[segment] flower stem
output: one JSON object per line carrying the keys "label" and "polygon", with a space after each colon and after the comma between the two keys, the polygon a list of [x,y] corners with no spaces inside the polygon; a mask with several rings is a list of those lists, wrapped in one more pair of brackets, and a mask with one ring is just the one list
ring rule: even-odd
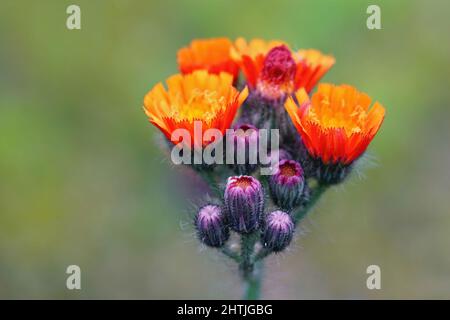
{"label": "flower stem", "polygon": [[240,269],[242,273],[242,277],[246,284],[246,290],[244,295],[244,299],[251,300],[259,299],[260,294],[261,280],[261,272],[260,268],[262,267],[261,263],[257,263],[255,269],[255,264],[252,258],[255,244],[257,240],[258,236],[257,232],[250,234],[243,234],[241,237],[241,256]]}
{"label": "flower stem", "polygon": [[211,191],[213,196],[219,198],[222,196],[216,181],[214,172],[210,170],[200,170],[198,172],[205,182],[207,183],[208,187]]}
{"label": "flower stem", "polygon": [[244,297],[245,300],[258,300],[260,297],[261,289],[263,265],[263,261],[259,261],[254,264],[254,269],[251,275],[246,281],[246,287]]}
{"label": "flower stem", "polygon": [[241,259],[240,255],[232,250],[232,249],[226,246],[225,246],[220,249],[223,254],[235,261],[239,263],[240,263]]}
{"label": "flower stem", "polygon": [[329,185],[323,184],[318,184],[314,190],[313,189],[311,197],[309,200],[306,205],[301,207],[300,210],[294,213],[294,219],[295,223],[297,223],[304,218],[307,214],[314,206],[326,190],[328,189]]}
{"label": "flower stem", "polygon": [[253,260],[255,263],[265,258],[272,253],[273,253],[273,251],[267,248],[263,248],[259,250],[260,251],[256,253],[253,259]]}

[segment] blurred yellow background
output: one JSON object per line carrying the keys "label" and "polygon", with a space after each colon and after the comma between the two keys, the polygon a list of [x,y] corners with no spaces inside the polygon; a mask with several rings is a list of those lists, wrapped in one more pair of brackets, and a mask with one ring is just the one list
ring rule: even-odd
{"label": "blurred yellow background", "polygon": [[[360,176],[356,174],[346,183],[329,191],[309,218],[303,223],[289,252],[268,259],[263,288],[263,298],[450,298],[450,89],[450,43],[448,39],[450,2],[442,0],[356,1],[232,1],[228,0],[140,1],[111,0],[43,1],[3,0],[0,4],[0,298],[240,298],[241,289],[235,266],[211,250],[203,250],[194,237],[188,212],[191,202],[173,191],[179,177],[161,150],[156,138],[160,133],[148,123],[141,107],[144,94],[156,83],[177,72],[176,50],[196,38],[224,36],[286,40],[294,48],[316,48],[335,55],[337,62],[323,81],[351,84],[380,101],[387,108],[387,118],[369,150],[371,160]],[[82,291],[66,290],[66,266],[78,264],[82,271]],[[66,27],[66,6],[75,3],[81,7],[82,30],[69,31]],[[366,267],[372,264],[381,266],[382,290],[366,289]],[[366,8],[370,3],[381,6],[382,30],[368,30]]]}

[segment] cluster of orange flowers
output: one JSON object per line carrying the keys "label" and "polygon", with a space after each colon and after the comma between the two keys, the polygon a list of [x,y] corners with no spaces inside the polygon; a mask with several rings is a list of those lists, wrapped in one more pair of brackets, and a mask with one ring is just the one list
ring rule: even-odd
{"label": "cluster of orange flowers", "polygon": [[[205,180],[214,196],[204,205],[197,210],[194,220],[198,238],[205,245],[216,248],[239,264],[239,269],[248,286],[247,296],[252,298],[257,289],[255,267],[269,254],[281,252],[287,248],[293,238],[296,226],[307,214],[328,187],[342,182],[352,170],[352,165],[364,152],[380,128],[385,115],[385,109],[376,101],[372,106],[371,97],[349,85],[320,84],[313,94],[314,87],[335,63],[334,57],[313,49],[295,51],[283,41],[245,40],[240,38],[233,42],[225,38],[193,40],[190,45],[178,51],[178,65],[181,72],[166,79],[167,88],[161,83],[156,84],[144,97],[144,110],[150,122],[162,131],[168,140],[177,145],[182,142],[183,156],[193,151],[213,149],[215,139],[226,143],[217,149],[215,162],[192,166]],[[263,140],[263,129],[278,129],[279,136],[270,139],[270,147],[258,145],[252,153],[250,147]],[[263,153],[269,151],[271,177],[265,179],[254,174],[256,168],[267,169]],[[229,245],[234,241],[230,236],[232,231],[239,236],[240,246]],[[216,133],[214,140],[203,140],[211,128]],[[216,166],[223,158],[223,150],[227,152],[227,166]],[[188,142],[178,138],[181,131],[190,134]],[[228,156],[231,152],[233,161],[244,155],[244,161],[229,163]],[[228,176],[225,187],[221,190],[225,175]],[[272,144],[273,140],[279,142],[281,148]]]}
{"label": "cluster of orange flowers", "polygon": [[[335,62],[335,58],[313,49],[294,51],[283,41],[266,41],[259,39],[254,39],[248,42],[241,38],[233,42],[226,38],[193,40],[190,46],[180,49],[177,56],[181,73],[167,78],[167,89],[159,82],[146,95],[144,101],[144,109],[151,123],[158,127],[170,141],[172,132],[178,128],[184,128],[193,133],[193,121],[201,121],[204,129],[215,128],[224,133],[231,125],[241,104],[246,100],[248,93],[257,92],[268,98],[276,98],[283,97],[282,101],[309,154],[314,158],[318,158],[325,164],[350,164],[363,153],[377,132],[384,118],[385,110],[377,101],[371,108],[371,100],[369,96],[348,85],[321,84],[315,93],[309,96],[314,87]],[[246,87],[241,91],[237,90],[240,70],[244,76]]]}

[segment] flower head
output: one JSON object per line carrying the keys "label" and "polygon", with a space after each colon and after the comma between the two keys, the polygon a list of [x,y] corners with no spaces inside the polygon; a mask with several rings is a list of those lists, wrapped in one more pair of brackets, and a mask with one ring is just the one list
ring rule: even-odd
{"label": "flower head", "polygon": [[275,252],[281,251],[288,246],[292,239],[295,228],[294,222],[288,213],[279,210],[270,213],[265,217],[264,222],[262,236],[262,242],[265,247],[270,249]]}
{"label": "flower head", "polygon": [[269,181],[270,193],[275,204],[284,209],[290,210],[300,205],[303,199],[303,193],[305,182],[302,166],[294,160],[281,160],[278,165],[274,175],[271,176]]}
{"label": "flower head", "polygon": [[209,246],[214,247],[222,247],[229,237],[229,229],[225,223],[225,218],[220,207],[216,205],[209,204],[201,208],[200,209],[195,218],[195,225],[197,230],[197,234],[200,241]]}
{"label": "flower head", "polygon": [[300,88],[304,88],[309,94],[318,82],[328,71],[335,63],[335,58],[330,55],[325,55],[319,51],[314,49],[309,49],[307,50],[300,50],[293,54],[295,59],[297,63],[297,67],[295,79],[295,90],[298,90]]}
{"label": "flower head", "polygon": [[226,186],[224,196],[224,202],[231,228],[236,231],[242,233],[249,233],[255,230],[259,227],[259,221],[264,209],[264,193],[260,182],[252,176],[246,176],[242,175],[229,177]]}
{"label": "flower head", "polygon": [[334,164],[349,165],[359,157],[365,150],[374,137],[381,125],[386,111],[377,101],[370,110],[371,99],[367,94],[359,92],[355,88],[348,85],[335,86],[330,84],[321,84],[311,100],[303,89],[296,92],[297,104],[292,97],[285,102],[285,107],[302,138],[303,142],[312,158],[319,158],[323,164]]}
{"label": "flower head", "polygon": [[176,74],[167,79],[167,91],[160,82],[152,88],[147,94],[144,99],[144,110],[148,117],[150,122],[160,129],[166,136],[170,140],[175,143],[171,138],[173,131],[177,129],[187,129],[191,136],[191,146],[197,145],[200,146],[208,144],[213,141],[202,141],[202,137],[195,137],[194,130],[195,121],[201,121],[203,131],[212,128],[220,130],[223,136],[226,129],[229,128],[239,107],[247,96],[248,92],[246,88],[241,92],[237,91],[232,85],[233,80],[231,75],[227,73],[220,73],[219,75],[211,74],[204,70],[199,70],[187,75]]}
{"label": "flower head", "polygon": [[285,160],[287,159],[279,161],[275,174],[270,177],[279,184],[290,185],[295,185],[303,181],[303,171],[299,163],[293,160]]}
{"label": "flower head", "polygon": [[[259,39],[253,39],[248,43],[242,38],[238,38],[231,50],[231,57],[236,61],[246,77],[248,85],[252,88],[256,88],[260,80],[271,82],[279,82],[280,76],[279,71],[273,72],[263,72],[264,69],[280,70],[284,70],[282,79],[284,84],[285,93],[289,94],[300,88],[304,88],[309,93],[317,83],[333,65],[335,61],[334,57],[322,54],[320,51],[313,49],[294,51],[281,41],[266,41]],[[292,77],[292,71],[296,74]],[[291,61],[295,64],[294,68]],[[272,51],[276,48],[275,52]]]}
{"label": "flower head", "polygon": [[202,69],[206,70],[210,73],[217,74],[224,72],[230,73],[235,80],[238,76],[239,70],[237,63],[232,60],[230,54],[230,50],[232,43],[228,38],[213,38],[211,39],[201,39],[193,40],[188,47],[184,47],[178,51],[177,58],[180,71],[184,74],[190,73],[196,70]]}
{"label": "flower head", "polygon": [[257,89],[264,97],[275,100],[283,98],[294,90],[294,81],[296,74],[296,65],[289,48],[285,45],[281,45],[271,49],[266,55],[259,79],[257,82]]}

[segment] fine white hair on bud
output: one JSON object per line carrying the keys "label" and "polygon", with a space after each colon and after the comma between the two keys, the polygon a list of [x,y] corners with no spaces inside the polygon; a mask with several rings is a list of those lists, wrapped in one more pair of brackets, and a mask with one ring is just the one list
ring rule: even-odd
{"label": "fine white hair on bud", "polygon": [[278,210],[270,213],[265,217],[263,226],[262,237],[262,242],[265,247],[275,252],[279,252],[285,249],[290,243],[292,239],[295,228],[294,222],[289,214],[283,211]]}
{"label": "fine white hair on bud", "polygon": [[197,230],[197,234],[200,241],[206,245],[212,247],[219,247],[223,246],[229,237],[229,229],[226,224],[226,220],[224,216],[220,207],[212,204],[209,204],[202,207],[198,212],[195,218],[195,225]]}

